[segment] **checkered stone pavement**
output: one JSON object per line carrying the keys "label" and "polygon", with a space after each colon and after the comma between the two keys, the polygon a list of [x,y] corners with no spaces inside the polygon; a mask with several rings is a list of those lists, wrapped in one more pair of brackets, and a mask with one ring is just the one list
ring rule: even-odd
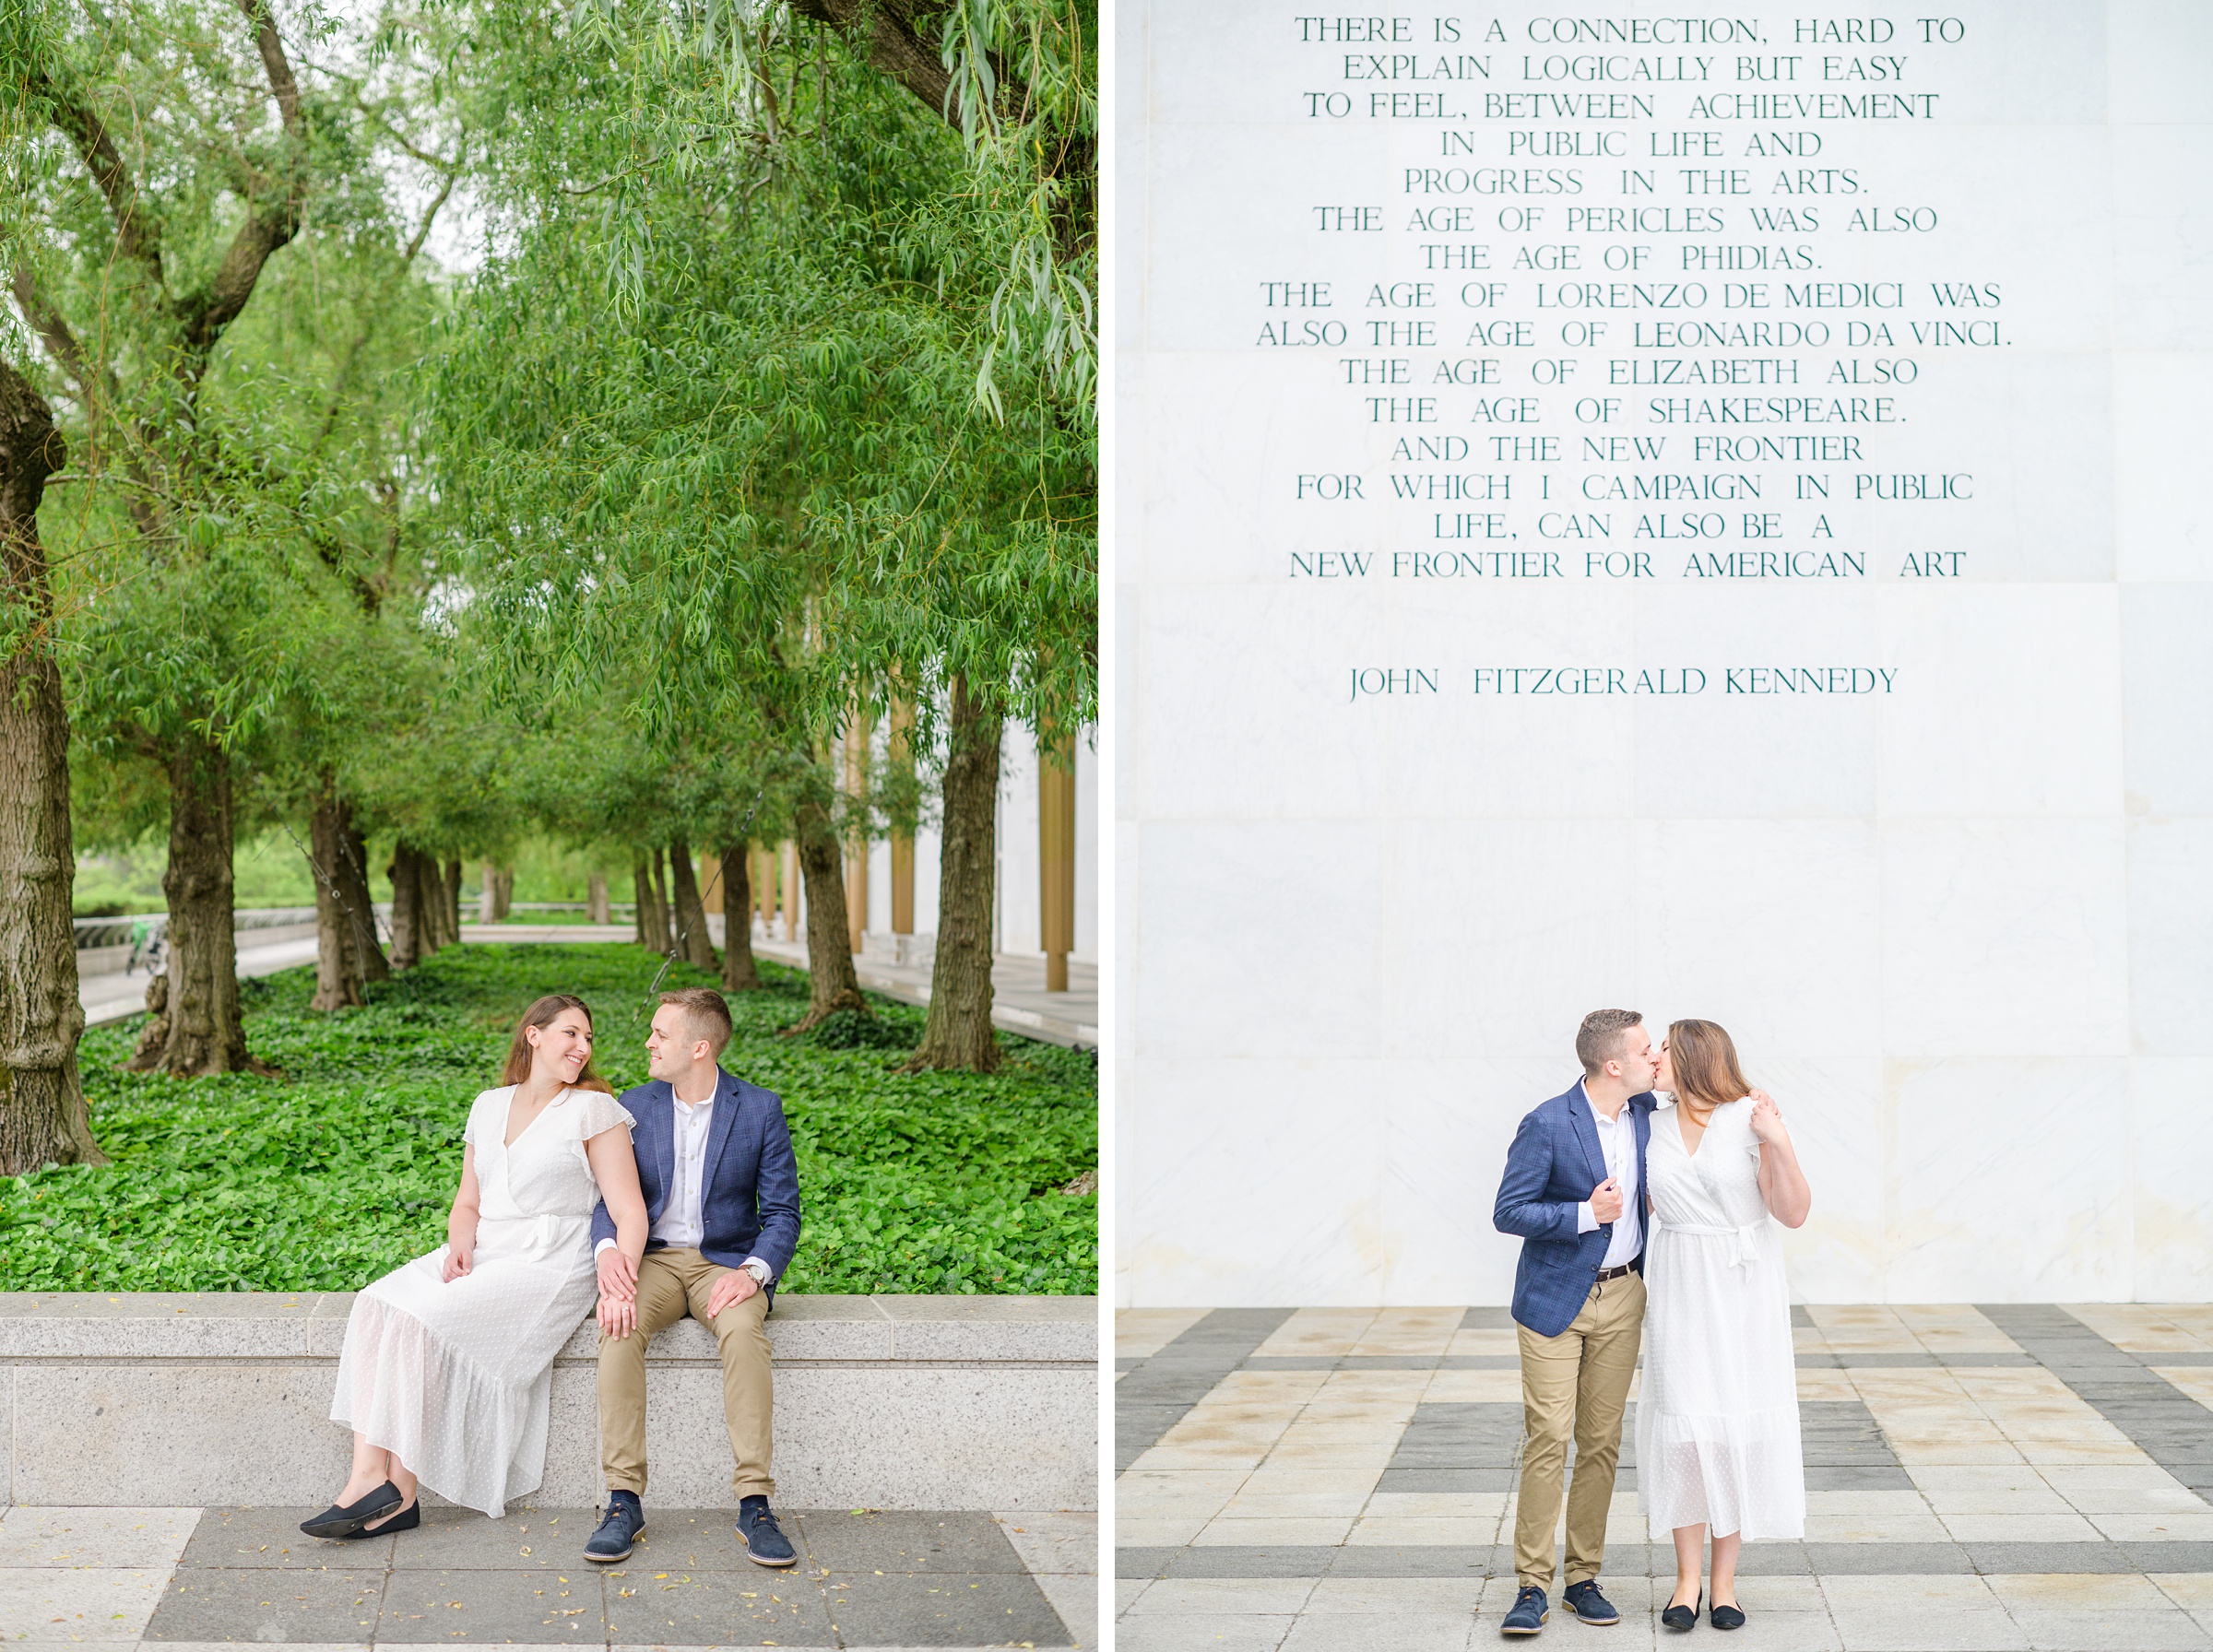
{"label": "checkered stone pavement", "polygon": [[627,1564],[597,1568],[580,1555],[596,1518],[588,1509],[515,1511],[497,1523],[469,1511],[426,1507],[420,1530],[348,1543],[317,1542],[296,1528],[315,1509],[8,1509],[0,1518],[0,1646],[192,1652],[217,1645],[273,1642],[325,1652],[367,1652],[373,1646],[495,1644],[525,1647],[742,1646],[906,1648],[1096,1646],[1095,1515],[805,1511],[782,1517],[801,1559],[791,1570],[763,1569],[747,1560],[728,1510],[667,1510],[648,1505],[648,1529]]}
{"label": "checkered stone pavement", "polygon": [[[1750,1621],[1733,1646],[1813,1652],[2079,1652],[2089,1649],[2213,1649],[2213,1306],[2018,1305],[1794,1308],[1808,1501],[1805,1540],[1746,1546],[1738,1594]],[[1521,1425],[1516,1335],[1503,1308],[1125,1311],[1118,1326],[1117,1646],[1124,1652],[1429,1652],[1492,1645],[1515,1591],[1511,1541]],[[1602,1582],[1624,1620],[1605,1633],[1604,1652],[1681,1641],[1655,1622],[1673,1586],[1673,1547],[1651,1542],[1637,1509],[1633,1389]],[[1591,1631],[1556,1607],[1545,1634],[1581,1642]]]}

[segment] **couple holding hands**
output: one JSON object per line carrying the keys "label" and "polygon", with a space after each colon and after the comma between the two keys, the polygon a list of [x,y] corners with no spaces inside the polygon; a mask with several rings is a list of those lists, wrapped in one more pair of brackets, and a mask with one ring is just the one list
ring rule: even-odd
{"label": "couple holding hands", "polygon": [[1568,1443],[1577,1454],[1566,1519],[1565,1607],[1589,1624],[1619,1622],[1598,1583],[1627,1399],[1644,1347],[1636,1441],[1639,1503],[1652,1532],[1672,1532],[1678,1580],[1660,1622],[1674,1631],[1693,1628],[1706,1599],[1701,1563],[1711,1528],[1710,1623],[1718,1630],[1743,1626],[1734,1574],[1743,1540],[1802,1538],[1805,1505],[1789,1300],[1778,1223],[1796,1229],[1810,1213],[1811,1192],[1774,1100],[1746,1084],[1730,1035],[1710,1021],[1676,1021],[1656,1050],[1637,1012],[1602,1009],[1584,1018],[1576,1041],[1583,1079],[1524,1116],[1510,1149],[1493,1218],[1498,1230],[1523,1238],[1510,1311],[1518,1328],[1526,1431],[1514,1537],[1518,1596],[1500,1626],[1507,1634],[1536,1634],[1546,1619]]}
{"label": "couple holding hands", "polygon": [[797,1164],[778,1097],[719,1069],[733,1023],[722,995],[701,987],[662,994],[646,1043],[650,1080],[616,1098],[592,1068],[593,1018],[581,998],[554,994],[531,1004],[515,1032],[500,1088],[481,1092],[471,1106],[446,1245],[376,1280],[357,1296],[349,1321],[330,1417],[353,1430],[352,1471],[331,1509],[302,1525],[308,1535],[342,1541],[417,1528],[420,1487],[493,1516],[539,1485],[546,1454],[552,1358],[598,1299],[599,1434],[608,1504],[584,1555],[601,1564],[623,1560],[645,1528],[646,1344],[688,1312],[713,1330],[719,1349],[740,1540],[756,1564],[782,1568],[798,1558],[771,1509],[772,1375],[764,1316],[800,1233]]}

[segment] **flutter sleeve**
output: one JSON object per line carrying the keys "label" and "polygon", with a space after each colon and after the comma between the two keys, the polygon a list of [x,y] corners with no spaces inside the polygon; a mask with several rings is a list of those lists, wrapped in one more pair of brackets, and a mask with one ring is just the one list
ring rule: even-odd
{"label": "flutter sleeve", "polygon": [[579,1139],[587,1141],[611,1128],[621,1127],[626,1130],[634,1128],[636,1119],[610,1095],[598,1092],[585,1092],[579,1119]]}
{"label": "flutter sleeve", "polygon": [[501,1090],[480,1092],[471,1104],[462,1134],[465,1144],[471,1147],[482,1145],[482,1123],[488,1100],[494,1096],[504,1094]]}

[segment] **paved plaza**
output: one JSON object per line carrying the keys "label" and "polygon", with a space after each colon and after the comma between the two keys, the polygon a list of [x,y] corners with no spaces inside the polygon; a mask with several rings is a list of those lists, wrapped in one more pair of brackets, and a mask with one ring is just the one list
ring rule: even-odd
{"label": "paved plaza", "polygon": [[296,1526],[317,1509],[10,1508],[0,1518],[0,1646],[162,1648],[270,1642],[334,1652],[393,1646],[497,1644],[530,1647],[740,1646],[913,1648],[1095,1646],[1097,1523],[1095,1515],[815,1511],[783,1517],[801,1561],[787,1572],[752,1565],[736,1539],[730,1511],[659,1509],[648,1504],[649,1528],[628,1563],[602,1569],[578,1552],[596,1522],[592,1509],[515,1510],[497,1523],[468,1511],[426,1508],[420,1530],[342,1544],[304,1538]]}
{"label": "paved plaza", "polygon": [[[1988,1652],[2213,1647],[2213,1306],[1947,1306],[1794,1308],[1808,1501],[1805,1541],[1746,1545],[1738,1594],[1750,1621],[1723,1645],[1805,1652]],[[1137,1310],[1118,1316],[1117,1645],[1121,1652],[1430,1652],[1501,1644],[1497,1623],[1516,1593],[1510,1546],[1521,1420],[1515,1335],[1505,1309]],[[1655,1622],[1674,1582],[1672,1547],[1649,1543],[1637,1506],[1631,1409],[1602,1580],[1624,1621],[1601,1631],[1555,1607],[1543,1638],[1600,1652],[1685,1642]]]}

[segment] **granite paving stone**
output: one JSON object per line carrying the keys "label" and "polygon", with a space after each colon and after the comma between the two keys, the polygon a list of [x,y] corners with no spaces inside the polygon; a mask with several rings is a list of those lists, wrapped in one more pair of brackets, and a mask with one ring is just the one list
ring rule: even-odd
{"label": "granite paving stone", "polygon": [[207,1567],[185,1564],[172,1575],[145,1631],[145,1641],[339,1643],[367,1639],[377,1634],[386,1576],[381,1570],[342,1571],[303,1567]]}
{"label": "granite paving stone", "polygon": [[[2213,1627],[2213,1410],[2146,1366],[2162,1356],[2118,1348],[2065,1310],[2033,1304],[1982,1313],[1963,1307],[1816,1308],[1800,1314],[1801,1417],[1809,1497],[1806,1541],[1750,1543],[1739,1566],[1751,1630],[1738,1644],[1837,1652],[2041,1652],[2046,1646],[2195,1647]],[[1123,1630],[1188,1612],[1260,1635],[1282,1619],[1284,1646],[1426,1644],[1433,1630],[1452,1645],[1463,1615],[1473,1645],[1487,1645],[1513,1590],[1511,1549],[1480,1528],[1509,1537],[1523,1420],[1510,1392],[1510,1346],[1454,1341],[1412,1409],[1393,1410],[1384,1390],[1333,1402],[1310,1386],[1295,1392],[1220,1386],[1190,1401],[1251,1430],[1279,1418],[1283,1439],[1320,1441],[1357,1422],[1359,1442],[1315,1448],[1292,1470],[1280,1445],[1264,1471],[1291,1477],[1263,1487],[1257,1473],[1218,1492],[1219,1519],[1131,1543],[1116,1570],[1140,1578]],[[1402,1378],[1431,1351],[1409,1328],[1385,1335],[1376,1311],[1308,1311],[1254,1358],[1249,1379],[1343,1383]],[[1672,1549],[1650,1541],[1636,1510],[1634,1462],[1625,1439],[1604,1576],[1626,1620],[1605,1637],[1614,1648],[1662,1640],[1651,1618],[1673,1574]],[[1502,1309],[1465,1310],[1456,1339],[1508,1336]],[[1215,1610],[1151,1591],[1209,1587],[1256,1591]],[[1306,1507],[1359,1510],[1345,1527],[1295,1517]],[[1377,1422],[1395,1424],[1381,1458],[1368,1455]],[[1330,1526],[1331,1541],[1296,1540],[1308,1524]],[[1165,1533],[1158,1518],[1130,1529]]]}
{"label": "granite paving stone", "polygon": [[2135,1567],[2147,1573],[2184,1572],[2213,1573],[2213,1543],[2196,1542],[2160,1542],[2127,1541],[2118,1545],[2130,1559]]}
{"label": "granite paving stone", "polygon": [[1862,1464],[1845,1465],[1806,1465],[1805,1471],[1806,1487],[1809,1493],[1832,1490],[1897,1490],[1912,1489],[1913,1481],[1903,1467],[1894,1464],[1886,1466]]}
{"label": "granite paving stone", "polygon": [[1874,1609],[1836,1609],[1833,1617],[1846,1646],[1856,1652],[2031,1652],[2027,1634],[2006,1611],[1997,1609],[1909,1611],[1889,1607]]}
{"label": "granite paving stone", "polygon": [[[1120,1579],[1152,1579],[1165,1576],[1171,1562],[1187,1553],[1184,1546],[1117,1546],[1113,1552],[1113,1572]],[[1310,1575],[1319,1575],[1326,1567],[1326,1559]],[[1271,1573],[1263,1575],[1291,1575],[1296,1574]]]}
{"label": "granite paving stone", "polygon": [[1510,1552],[1493,1548],[1415,1545],[1410,1546],[1347,1546],[1338,1551],[1329,1568],[1329,1575],[1379,1578],[1471,1576],[1511,1572]]}
{"label": "granite paving stone", "polygon": [[1294,1613],[1308,1609],[1320,1580],[1311,1577],[1291,1578],[1199,1578],[1158,1580],[1148,1585],[1141,1602],[1130,1610],[1145,1612],[1203,1613],[1225,1611],[1257,1613]]}
{"label": "granite paving stone", "polygon": [[[609,1637],[617,1641],[692,1646],[774,1644],[787,1646],[834,1645],[835,1637],[820,1577],[796,1570],[773,1574],[753,1567],[745,1574],[673,1569],[643,1571],[632,1568],[622,1577],[605,1576],[605,1613]],[[896,1633],[914,1639],[915,1625],[903,1625]]]}
{"label": "granite paving stone", "polygon": [[[1759,1605],[1753,1590],[1741,1591],[1739,1604],[1748,1618],[1740,1639],[1743,1644],[1760,1652],[1844,1652],[1847,1643],[1834,1619],[1827,1611],[1780,1611]],[[1700,1612],[1699,1632],[1711,1627],[1707,1614]],[[1671,1634],[1670,1642],[1683,1638]]]}
{"label": "granite paving stone", "polygon": [[1034,1579],[1076,1646],[1089,1647],[1100,1645],[1103,1622],[1100,1614],[1099,1580],[1095,1575],[1034,1574]]}
{"label": "granite paving stone", "polygon": [[1315,1579],[1303,1609],[1308,1614],[1395,1613],[1401,1611],[1479,1611],[1497,1580],[1477,1576],[1448,1578],[1371,1578],[1336,1576]]}
{"label": "granite paving stone", "polygon": [[[1461,1612],[1395,1612],[1386,1617],[1302,1616],[1281,1644],[1282,1652],[1464,1652],[1475,1630],[1472,1614]],[[1556,1611],[1555,1620],[1566,1615]]]}
{"label": "granite paving stone", "polygon": [[1116,1652],[1276,1652],[1296,1619],[1292,1614],[1210,1613],[1143,1615],[1132,1613],[1117,1623]]}
{"label": "granite paving stone", "polygon": [[[337,1541],[312,1538],[300,1531],[300,1523],[323,1512],[321,1508],[280,1507],[212,1508],[203,1511],[181,1555],[183,1566],[281,1567],[363,1573],[385,1570],[390,1563],[396,1536],[367,1536],[359,1540]],[[426,1524],[434,1511],[425,1510]]]}
{"label": "granite paving stone", "polygon": [[[494,1643],[524,1648],[859,1645],[872,1649],[1096,1645],[1095,1516],[1051,1510],[1009,1516],[1035,1561],[1066,1569],[1034,1578],[1001,1518],[986,1513],[791,1512],[786,1525],[801,1541],[801,1564],[787,1570],[758,1567],[742,1552],[726,1510],[654,1510],[655,1537],[622,1565],[601,1569],[583,1561],[571,1544],[593,1525],[592,1510],[515,1509],[503,1520],[443,1508],[427,1510],[421,1528],[364,1544],[319,1543],[295,1531],[306,1509],[207,1509],[171,1522],[170,1545],[186,1552],[183,1564],[143,1571],[144,1608],[88,1633],[91,1622],[57,1623],[54,1645],[94,1639],[184,1648],[256,1642],[311,1647]],[[0,1644],[28,1607],[50,1602],[56,1579],[87,1599],[115,1568],[0,1566]],[[832,1577],[804,1545],[808,1521],[827,1531],[826,1545],[857,1563],[853,1573],[837,1580],[866,1634],[840,1643],[824,1591]],[[20,1534],[64,1531],[77,1510],[8,1510]],[[118,1547],[147,1541],[138,1522],[102,1519],[131,1511],[89,1511],[85,1532],[113,1527]],[[361,1559],[365,1552],[385,1555],[385,1564],[338,1568],[326,1561]],[[551,1554],[535,1552],[558,1532]]]}
{"label": "granite paving stone", "polygon": [[500,1571],[474,1567],[432,1571],[395,1571],[385,1586],[376,1632],[379,1643],[421,1644],[524,1642],[545,1644],[603,1645],[607,1637],[600,1576],[580,1570],[565,1578],[546,1572]]}
{"label": "granite paving stone", "polygon": [[885,1511],[846,1512],[807,1512],[797,1521],[811,1563],[840,1575],[857,1573],[970,1573],[1026,1575],[1029,1571],[1000,1526],[988,1513]]}
{"label": "granite paving stone", "polygon": [[2160,1611],[2078,1611],[2015,1607],[2011,1613],[2038,1652],[2089,1652],[2102,1648],[2125,1648],[2127,1652],[2201,1652],[2213,1647],[2213,1638],[2187,1613],[2178,1609]]}
{"label": "granite paving stone", "polygon": [[[581,1551],[596,1524],[594,1510],[586,1509],[517,1511],[495,1521],[474,1510],[447,1507],[424,1507],[420,1528],[384,1540],[390,1548],[390,1564],[396,1570],[486,1569],[510,1571],[571,1570],[589,1566]],[[320,1549],[355,1548],[351,1542],[316,1545]]]}
{"label": "granite paving stone", "polygon": [[1328,1572],[1344,1551],[1335,1545],[1280,1545],[1270,1548],[1226,1546],[1209,1547],[1192,1546],[1172,1552],[1163,1559],[1158,1575],[1231,1577],[1287,1577],[1316,1576]]}
{"label": "granite paving stone", "polygon": [[133,1643],[138,1638],[160,1598],[167,1573],[165,1568],[69,1567],[18,1567],[0,1572],[0,1644]]}
{"label": "granite paving stone", "polygon": [[1095,1575],[1098,1570],[1100,1523],[1096,1513],[1062,1511],[1000,1512],[992,1516],[1025,1567],[1034,1575]]}
{"label": "granite paving stone", "polygon": [[0,1512],[0,1568],[89,1565],[129,1568],[173,1566],[193,1533],[200,1513],[197,1508],[82,1508],[54,1509],[18,1507]]}
{"label": "granite paving stone", "polygon": [[1033,1579],[1026,1575],[903,1574],[846,1573],[834,1571],[822,1586],[830,1621],[846,1646],[878,1646],[897,1643],[925,1646],[1021,1645],[1025,1642],[1040,1647],[1071,1646],[1071,1635]]}

